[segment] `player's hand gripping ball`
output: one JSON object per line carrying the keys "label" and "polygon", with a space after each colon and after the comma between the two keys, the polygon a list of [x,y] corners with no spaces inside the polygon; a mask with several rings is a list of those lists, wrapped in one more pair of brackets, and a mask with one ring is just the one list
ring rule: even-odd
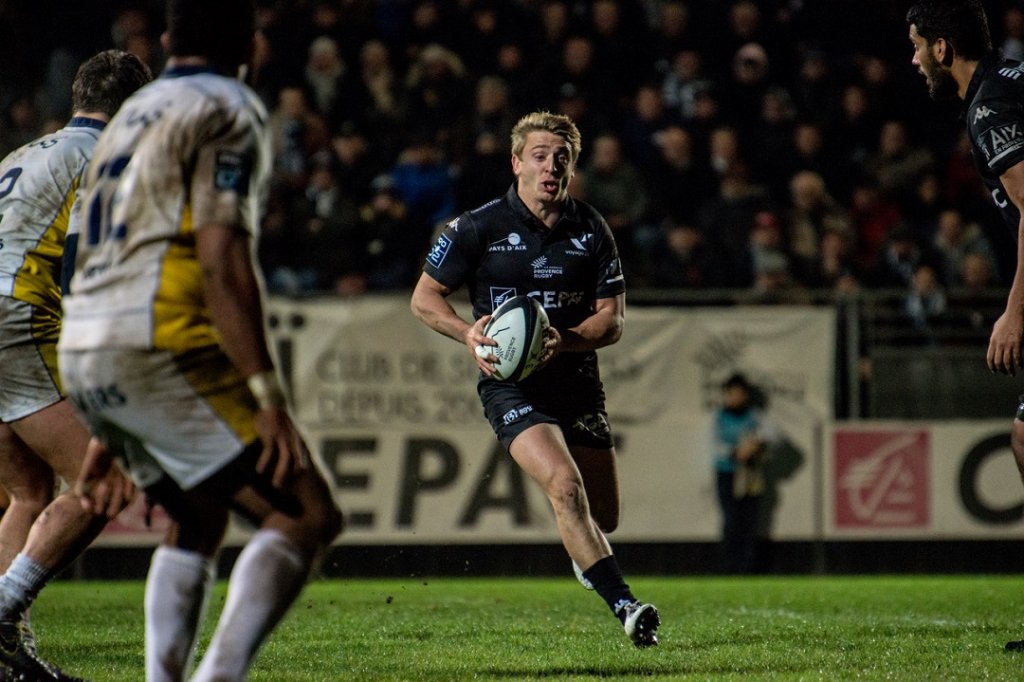
{"label": "player's hand gripping ball", "polygon": [[477,355],[484,358],[492,354],[499,359],[494,364],[494,379],[516,382],[526,378],[537,368],[544,350],[545,332],[550,325],[546,312],[539,302],[525,295],[519,295],[508,299],[495,309],[490,320],[483,330],[484,335],[495,340],[499,346],[478,345],[476,349]]}

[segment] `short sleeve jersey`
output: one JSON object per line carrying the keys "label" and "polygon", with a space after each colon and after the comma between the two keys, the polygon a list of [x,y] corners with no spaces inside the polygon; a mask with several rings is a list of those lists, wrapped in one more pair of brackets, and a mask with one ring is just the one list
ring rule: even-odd
{"label": "short sleeve jersey", "polygon": [[1021,213],[1008,196],[999,177],[1013,166],[1024,160],[1024,65],[1014,60],[1001,59],[996,53],[981,59],[965,94],[967,105],[965,112],[967,128],[972,142],[972,153],[981,178],[988,189],[1005,222],[1016,239]]}
{"label": "short sleeve jersey", "polygon": [[40,138],[12,152],[0,164],[0,295],[11,297],[45,309],[58,316],[61,309],[60,287],[61,261],[72,208],[75,204],[81,178],[105,124],[95,119],[79,117],[72,119],[63,129]]}
{"label": "short sleeve jersey", "polygon": [[[473,307],[474,319],[490,313],[507,298],[524,293],[540,301],[556,330],[573,327],[591,315],[595,299],[614,297],[624,292],[625,285],[617,250],[610,228],[598,212],[586,203],[569,199],[563,214],[553,227],[548,228],[522,203],[514,184],[505,195],[458,217],[447,225],[427,255],[424,272],[452,291],[467,285]],[[575,361],[596,361],[596,352],[560,355],[576,356]]]}
{"label": "short sleeve jersey", "polygon": [[178,352],[220,343],[205,303],[194,232],[210,223],[231,226],[256,236],[258,215],[269,173],[270,147],[265,109],[254,93],[242,83],[204,69],[180,68],[169,70],[127,100],[102,135],[83,183],[83,211],[74,279],[65,301],[64,325],[60,345],[67,350],[119,347],[163,349]]}

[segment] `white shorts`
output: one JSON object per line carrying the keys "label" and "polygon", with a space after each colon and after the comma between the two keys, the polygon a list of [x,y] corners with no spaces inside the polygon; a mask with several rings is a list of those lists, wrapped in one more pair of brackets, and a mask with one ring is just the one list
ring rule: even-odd
{"label": "white shorts", "polygon": [[124,460],[136,484],[144,489],[167,474],[183,490],[189,490],[205,480],[239,455],[251,443],[257,440],[254,418],[258,408],[242,377],[219,348],[208,348],[176,355],[157,350],[113,349],[82,351],[61,351],[59,359],[67,392],[87,421],[91,430]]}
{"label": "white shorts", "polygon": [[0,296],[0,422],[12,422],[30,415],[58,402],[63,398],[60,380],[57,370],[56,344],[60,331],[60,318],[53,313],[43,308],[6,296]]}

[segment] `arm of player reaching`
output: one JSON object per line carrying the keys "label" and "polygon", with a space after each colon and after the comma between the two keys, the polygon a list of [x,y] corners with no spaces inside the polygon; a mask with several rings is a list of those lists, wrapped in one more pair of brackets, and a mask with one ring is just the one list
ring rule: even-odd
{"label": "arm of player reaching", "polygon": [[594,312],[577,326],[559,331],[561,339],[554,352],[577,352],[593,350],[616,343],[621,337],[624,326],[625,294],[620,294],[613,297],[597,299],[594,306]]}
{"label": "arm of player reaching", "polygon": [[1024,162],[1016,164],[1003,173],[1000,179],[1011,201],[1016,205],[1022,216],[1021,223],[1018,227],[1016,266],[1005,310],[994,324],[986,357],[990,371],[1013,375],[1022,367],[1022,354],[1021,345],[1024,338]]}
{"label": "arm of player reaching", "polygon": [[413,314],[432,329],[467,346],[478,367],[489,377],[494,373],[494,367],[488,359],[477,356],[476,347],[480,345],[494,346],[498,344],[492,339],[483,335],[482,331],[490,319],[490,315],[483,316],[473,324],[468,323],[459,316],[447,300],[451,290],[424,272],[415,286],[410,305]]}
{"label": "arm of player reaching", "polygon": [[197,256],[202,270],[205,299],[213,322],[221,336],[223,349],[247,381],[261,407],[256,419],[256,428],[263,444],[263,450],[257,464],[257,470],[262,473],[272,466],[274,486],[283,486],[294,472],[307,465],[308,450],[286,411],[283,394],[277,383],[264,332],[262,306],[259,287],[250,256],[249,235],[233,226],[214,224],[204,226],[196,231]]}

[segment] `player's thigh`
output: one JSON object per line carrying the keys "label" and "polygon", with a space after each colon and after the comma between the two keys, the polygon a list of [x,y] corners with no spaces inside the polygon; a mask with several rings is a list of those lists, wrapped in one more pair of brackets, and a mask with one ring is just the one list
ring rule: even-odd
{"label": "player's thigh", "polygon": [[8,425],[0,423],[0,484],[9,496],[18,500],[35,500],[44,505],[52,498],[55,482],[52,469],[35,454],[17,435]]}
{"label": "player's thigh", "polygon": [[11,423],[10,426],[20,439],[59,476],[68,482],[72,482],[77,478],[90,436],[89,431],[76,415],[72,406],[66,399],[58,402]]}
{"label": "player's thigh", "polygon": [[538,423],[530,426],[516,436],[509,446],[510,454],[523,471],[550,493],[557,487],[578,483],[582,484],[582,479],[570,453],[561,430],[556,424]]}

